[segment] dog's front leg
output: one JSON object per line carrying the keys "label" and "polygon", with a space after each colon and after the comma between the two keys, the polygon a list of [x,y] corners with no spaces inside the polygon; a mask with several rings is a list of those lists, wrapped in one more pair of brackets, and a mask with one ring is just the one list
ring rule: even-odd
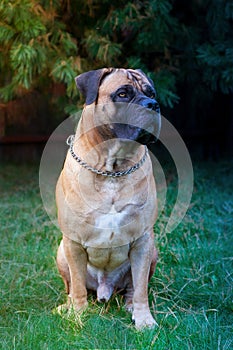
{"label": "dog's front leg", "polygon": [[135,322],[136,329],[140,329],[146,326],[148,327],[152,327],[157,324],[150,312],[149,308],[148,297],[148,281],[150,268],[153,256],[154,248],[153,234],[152,232],[143,236],[133,243],[130,252],[130,259],[133,282],[134,293],[133,296],[133,319]]}
{"label": "dog's front leg", "polygon": [[87,254],[85,250],[82,245],[78,243],[73,241],[66,237],[63,237],[64,250],[67,261],[69,267],[71,283],[70,293],[69,297],[71,298],[70,303],[71,301],[71,307],[78,311],[85,308],[87,304],[86,275],[87,273]]}

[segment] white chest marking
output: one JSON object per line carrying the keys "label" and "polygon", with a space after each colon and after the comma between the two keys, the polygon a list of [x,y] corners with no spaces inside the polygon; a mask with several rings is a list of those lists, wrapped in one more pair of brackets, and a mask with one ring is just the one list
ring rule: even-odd
{"label": "white chest marking", "polygon": [[106,230],[106,229],[113,230],[114,230],[115,233],[119,233],[119,230],[122,225],[123,227],[123,221],[127,213],[123,211],[124,212],[117,212],[115,209],[114,205],[113,204],[109,212],[98,217],[96,220],[95,224],[96,228]]}

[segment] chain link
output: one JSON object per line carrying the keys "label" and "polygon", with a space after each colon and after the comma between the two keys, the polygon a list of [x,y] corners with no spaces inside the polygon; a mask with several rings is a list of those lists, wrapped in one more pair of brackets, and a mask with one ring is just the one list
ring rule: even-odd
{"label": "chain link", "polygon": [[128,169],[124,171],[113,172],[107,171],[98,170],[82,160],[74,151],[73,147],[75,135],[70,135],[67,139],[66,143],[69,147],[70,152],[72,156],[81,166],[90,171],[98,175],[101,175],[107,177],[112,177],[114,178],[128,175],[134,172],[142,166],[145,161],[148,154],[148,150],[146,146],[145,147],[145,152],[143,156],[140,161],[133,166]]}

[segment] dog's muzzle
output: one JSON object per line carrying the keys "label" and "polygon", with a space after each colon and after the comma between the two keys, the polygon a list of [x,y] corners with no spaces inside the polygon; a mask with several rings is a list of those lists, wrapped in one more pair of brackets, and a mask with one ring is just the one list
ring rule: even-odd
{"label": "dog's muzzle", "polygon": [[146,97],[142,97],[142,98],[135,100],[134,104],[135,103],[141,105],[143,107],[152,111],[154,111],[160,114],[160,110],[159,103],[154,99],[153,99]]}
{"label": "dog's muzzle", "polygon": [[159,136],[161,124],[161,118],[159,105],[157,101],[153,99],[145,97],[135,100],[131,103],[117,104],[117,108],[118,112],[117,122],[111,123],[111,128],[117,138],[118,138],[136,141],[140,143],[145,145],[156,142]]}

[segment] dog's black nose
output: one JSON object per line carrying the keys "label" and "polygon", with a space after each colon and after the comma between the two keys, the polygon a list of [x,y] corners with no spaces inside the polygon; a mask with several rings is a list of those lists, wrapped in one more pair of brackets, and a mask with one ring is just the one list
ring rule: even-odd
{"label": "dog's black nose", "polygon": [[156,113],[160,113],[160,108],[158,102],[156,100],[149,98],[145,98],[147,99],[144,99],[141,103],[142,106],[149,109],[158,112]]}

